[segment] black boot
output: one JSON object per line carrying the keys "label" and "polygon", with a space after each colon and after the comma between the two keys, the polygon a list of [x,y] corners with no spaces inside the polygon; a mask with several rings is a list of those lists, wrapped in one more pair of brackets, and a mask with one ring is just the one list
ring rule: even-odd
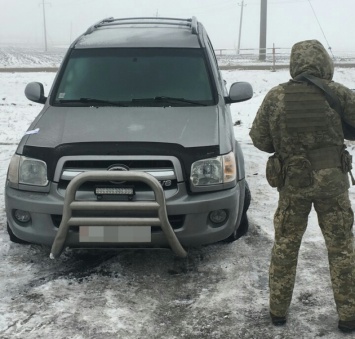
{"label": "black boot", "polygon": [[277,316],[273,315],[270,311],[270,315],[273,325],[278,326],[282,326],[282,325],[286,324],[286,316]]}
{"label": "black boot", "polygon": [[339,320],[338,327],[342,332],[351,332],[355,331],[355,320],[349,321],[345,321]]}

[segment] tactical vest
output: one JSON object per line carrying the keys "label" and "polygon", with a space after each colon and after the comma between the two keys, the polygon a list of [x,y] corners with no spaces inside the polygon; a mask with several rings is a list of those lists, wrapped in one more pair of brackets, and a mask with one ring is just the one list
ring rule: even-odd
{"label": "tactical vest", "polygon": [[296,85],[286,85],[284,88],[285,97],[284,97],[286,117],[286,122],[287,130],[292,134],[302,132],[313,132],[315,133],[320,130],[328,130],[327,121],[325,118],[325,113],[329,108],[326,100],[319,89],[314,86],[310,86],[306,84],[298,84]]}
{"label": "tactical vest", "polygon": [[[321,132],[325,134],[330,133],[330,127],[325,114],[330,108],[328,103],[320,89],[314,86],[307,85],[306,83],[302,83],[292,84],[288,83],[283,85],[284,90],[285,120],[287,130],[291,136],[301,134],[305,132],[316,135]],[[344,146],[328,146],[316,149],[305,151],[301,151],[302,146],[300,142],[299,147],[299,153],[306,157],[312,165],[312,169],[316,170],[337,167],[341,167],[341,153]],[[297,150],[297,141],[295,144]]]}

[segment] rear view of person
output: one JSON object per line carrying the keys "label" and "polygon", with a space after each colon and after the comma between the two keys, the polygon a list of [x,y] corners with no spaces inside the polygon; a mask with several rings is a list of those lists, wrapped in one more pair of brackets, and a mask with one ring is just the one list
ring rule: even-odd
{"label": "rear view of person", "polygon": [[[273,154],[268,160],[266,174],[269,184],[279,190],[279,204],[274,216],[275,237],[269,274],[270,294],[270,314],[273,325],[282,325],[286,323],[286,315],[291,302],[295,279],[299,248],[307,225],[308,216],[313,205],[317,213],[319,224],[327,247],[331,278],[339,319],[338,329],[347,332],[355,331],[355,261],[352,228],[354,219],[348,192],[349,184],[348,174],[351,169],[351,157],[345,149],[342,120],[351,126],[355,126],[355,96],[350,89],[332,80],[334,70],[332,61],[321,43],[316,40],[307,40],[295,44],[292,48],[290,66],[291,80],[270,90],[258,111],[250,132],[254,145],[261,150]],[[338,100],[338,110],[330,98]]]}

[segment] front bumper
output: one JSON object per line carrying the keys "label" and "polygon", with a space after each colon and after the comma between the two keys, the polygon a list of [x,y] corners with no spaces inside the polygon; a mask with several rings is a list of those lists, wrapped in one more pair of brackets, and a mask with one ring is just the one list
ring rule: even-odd
{"label": "front bumper", "polygon": [[[192,195],[188,195],[184,183],[180,183],[176,194],[166,199],[164,203],[168,216],[184,215],[182,224],[174,228],[174,232],[179,244],[185,247],[190,246],[195,246],[212,243],[225,239],[235,230],[236,224],[240,217],[242,205],[241,198],[244,186],[242,181],[232,188],[222,191]],[[26,241],[51,246],[58,235],[58,225],[55,224],[53,216],[59,216],[63,215],[64,198],[58,193],[56,184],[51,182],[50,193],[40,193],[16,190],[7,185],[5,192],[6,212],[9,225],[15,236]],[[78,230],[70,226],[64,236],[65,240],[63,246],[84,248],[93,247],[98,248],[142,247],[167,247],[172,246],[162,229],[152,231],[150,243],[90,243],[80,243]],[[209,218],[209,212],[221,209],[226,210],[228,217],[224,223],[214,224]],[[25,224],[19,222],[13,217],[16,209],[27,211],[31,214],[31,221]],[[93,197],[90,197],[91,201],[95,201]]]}

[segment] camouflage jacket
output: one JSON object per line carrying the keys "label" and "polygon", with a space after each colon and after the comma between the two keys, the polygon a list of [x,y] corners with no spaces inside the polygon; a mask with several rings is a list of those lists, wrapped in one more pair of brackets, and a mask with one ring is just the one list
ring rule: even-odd
{"label": "camouflage jacket", "polygon": [[[299,130],[296,134],[292,134],[286,125],[286,109],[285,92],[289,87],[306,86],[314,91],[316,86],[293,80],[295,77],[304,72],[317,77],[323,79],[339,98],[343,111],[343,120],[355,127],[355,94],[348,88],[332,80],[334,69],[332,61],[323,46],[316,40],[307,40],[294,45],[291,52],[290,71],[292,78],[289,82],[272,88],[265,97],[258,111],[250,132],[250,136],[256,148],[269,153],[278,153],[284,161],[291,156],[302,153],[302,150],[315,150],[327,147],[341,147],[344,142],[340,116],[335,110],[331,109],[327,101],[323,99],[325,107],[323,115],[326,127],[318,130],[308,131]],[[347,175],[338,168],[329,168],[319,170],[314,173],[314,185],[305,190],[318,190],[320,194],[339,194],[349,187]]]}

